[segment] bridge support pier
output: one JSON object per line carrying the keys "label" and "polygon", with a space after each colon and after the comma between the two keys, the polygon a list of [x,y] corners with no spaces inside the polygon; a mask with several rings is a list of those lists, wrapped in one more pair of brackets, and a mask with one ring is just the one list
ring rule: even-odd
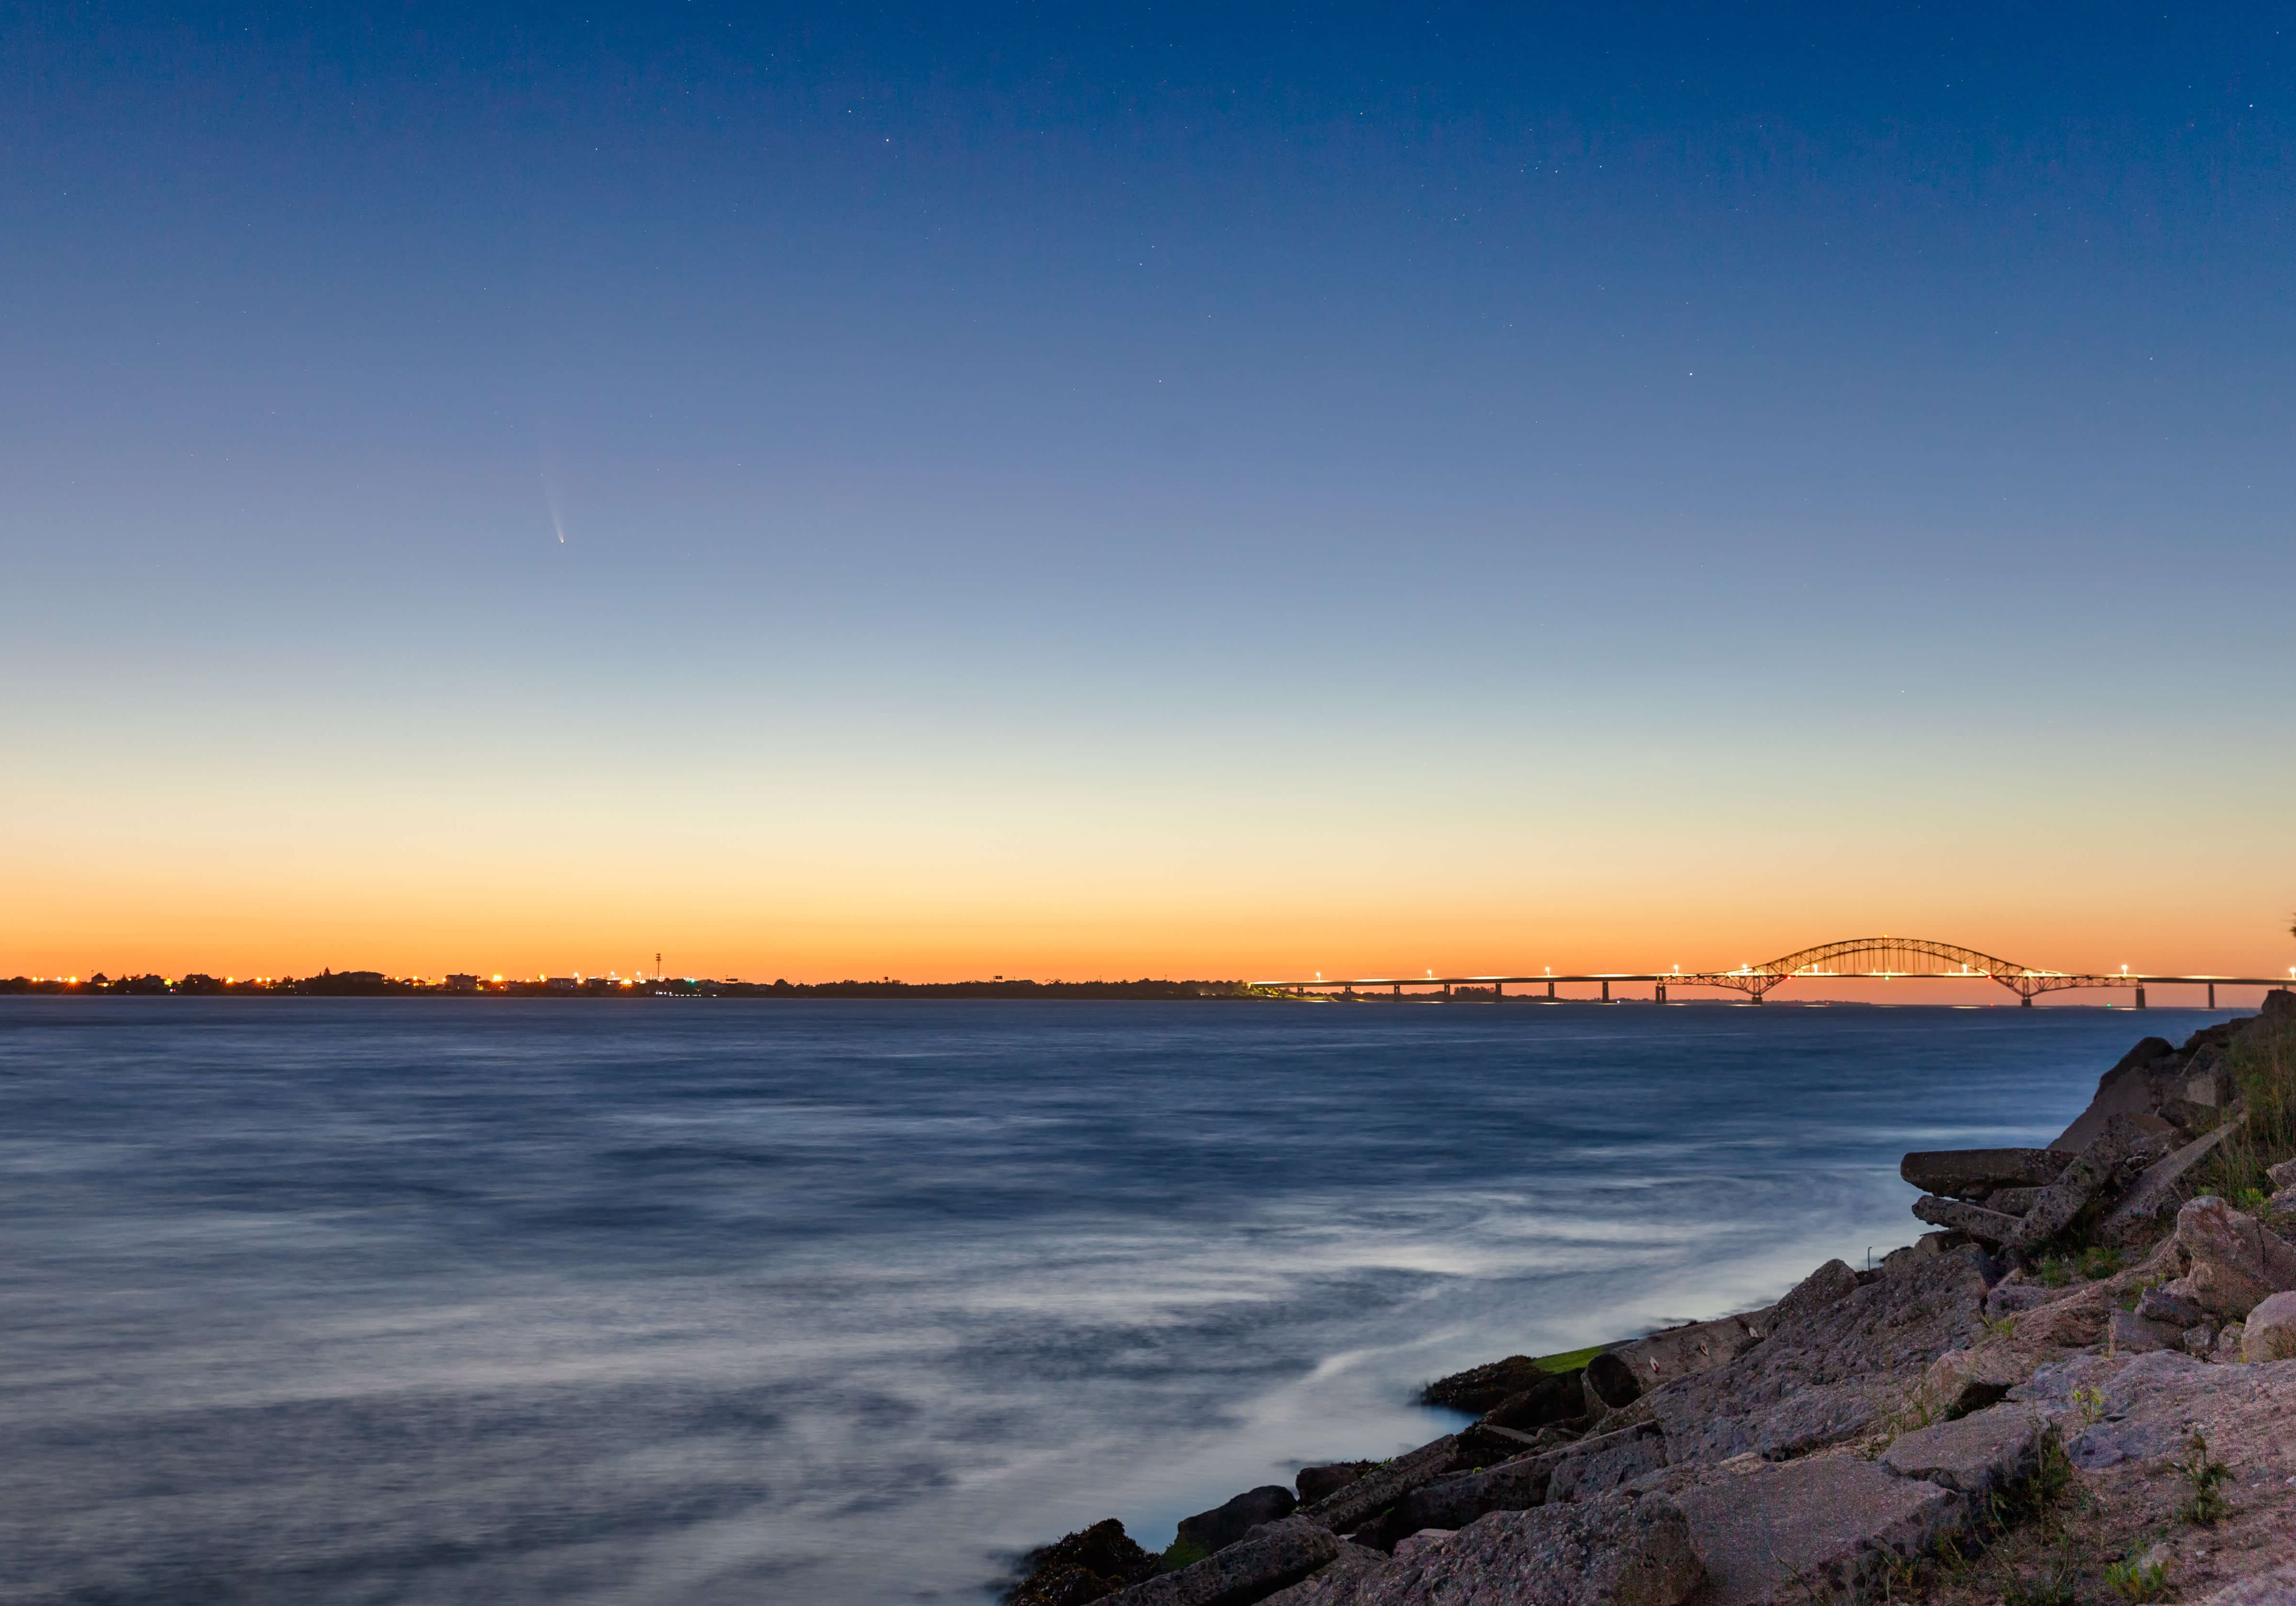
{"label": "bridge support pier", "polygon": [[2212,982],[2208,985],[2207,991],[2207,1007],[2212,1011],[2216,1008],[2216,986]]}
{"label": "bridge support pier", "polygon": [[1663,1005],[1667,1001],[1666,983],[1660,982],[1656,984],[1655,996],[1655,1002]]}
{"label": "bridge support pier", "polygon": [[2033,1006],[2032,995],[2023,993],[2021,996],[2021,1007],[2030,1008]]}
{"label": "bridge support pier", "polygon": [[1400,983],[1396,983],[1393,987],[1393,995],[1397,999],[1400,999],[1401,992]]}
{"label": "bridge support pier", "polygon": [[2141,1010],[2146,1008],[2145,990],[2141,984],[2135,988],[2135,1007]]}
{"label": "bridge support pier", "polygon": [[1611,1001],[1611,994],[1610,984],[1608,980],[1604,980],[1601,985],[1601,990],[1602,1001],[1606,1003]]}
{"label": "bridge support pier", "polygon": [[1495,1000],[1504,998],[1504,982],[1495,981],[1493,995]]}
{"label": "bridge support pier", "polygon": [[1546,985],[1546,997],[1550,1000],[1555,999],[1555,984],[1550,980]]}

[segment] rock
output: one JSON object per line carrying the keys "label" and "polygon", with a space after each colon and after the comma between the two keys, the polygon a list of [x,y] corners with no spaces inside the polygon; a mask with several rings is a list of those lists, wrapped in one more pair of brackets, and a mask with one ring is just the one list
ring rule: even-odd
{"label": "rock", "polygon": [[1663,1437],[1653,1430],[1646,1434],[1634,1433],[1602,1448],[1564,1455],[1555,1465],[1546,1497],[1549,1503],[1587,1500],[1610,1492],[1667,1464]]}
{"label": "rock", "polygon": [[1292,1518],[1255,1528],[1248,1537],[1187,1567],[1136,1584],[1111,1598],[1121,1606],[1248,1606],[1317,1570],[1338,1558],[1341,1543],[1329,1529],[1304,1518]]}
{"label": "rock", "polygon": [[1997,1405],[1953,1421],[1939,1423],[1898,1437],[1881,1455],[1882,1463],[1903,1477],[1923,1480],[1974,1497],[2001,1493],[2036,1471],[2049,1424],[2032,1409],[2020,1405]]}
{"label": "rock", "polygon": [[2285,987],[2267,991],[2262,1002],[2259,1022],[2266,1026],[2296,1024],[2296,992]]}
{"label": "rock", "polygon": [[2020,1187],[1998,1188],[1989,1193],[1984,1202],[1987,1209],[2000,1214],[2010,1216],[2022,1216],[2043,1190],[2039,1187]]}
{"label": "rock", "polygon": [[2047,1149],[1980,1149],[1906,1153],[1901,1159],[1900,1173],[1904,1181],[1927,1193],[1965,1199],[1980,1196],[1997,1188],[2013,1186],[2043,1186],[2053,1181],[2071,1158]]}
{"label": "rock", "polygon": [[1949,1421],[1990,1407],[2007,1396],[2011,1389],[2023,1381],[2030,1366],[2013,1354],[1990,1345],[1984,1348],[1956,1349],[1936,1358],[1924,1375],[1921,1390],[1923,1399]]}
{"label": "rock", "polygon": [[1842,1455],[1764,1464],[1687,1489],[1679,1497],[1693,1545],[1711,1575],[1703,1606],[1745,1606],[1838,1597],[1865,1598],[1903,1561],[1924,1555],[1941,1539],[1966,1525],[1967,1502],[1960,1494],[1927,1481],[1901,1478],[1873,1463]]}
{"label": "rock", "polygon": [[1128,1537],[1120,1520],[1110,1518],[1033,1551],[1021,1559],[1022,1578],[1005,1596],[1008,1606],[1079,1606],[1117,1593],[1134,1582],[1154,1575],[1157,1559]]}
{"label": "rock", "polygon": [[1305,1579],[1265,1598],[1260,1606],[1306,1606],[1312,1599],[1326,1597],[1346,1581],[1390,1564],[1386,1553],[1341,1539],[1338,1558]]}
{"label": "rock", "polygon": [[1393,1528],[1406,1532],[1431,1527],[1459,1528],[1494,1511],[1527,1510],[1543,1504],[1559,1454],[1526,1456],[1492,1467],[1443,1478],[1406,1495],[1394,1508]]}
{"label": "rock", "polygon": [[1325,1586],[1320,1577],[1282,1606],[1679,1606],[1697,1590],[1705,1575],[1682,1511],[1661,1495],[1636,1499],[1620,1493],[1586,1503],[1491,1514],[1412,1555]]}
{"label": "rock", "polygon": [[2064,1291],[2056,1299],[2020,1316],[2014,1336],[2021,1348],[2075,1348],[2101,1344],[2105,1340],[2111,1307],[2108,1295],[2101,1283]]}
{"label": "rock", "polygon": [[1724,1364],[1759,1341],[1774,1318],[1773,1307],[1668,1329],[1614,1348],[1610,1352],[1628,1367],[1642,1392],[1677,1378]]}
{"label": "rock", "polygon": [[2227,1121],[2149,1166],[2121,1196],[2099,1225],[2099,1236],[2108,1242],[2124,1243],[2144,1234],[2177,1201],[2181,1181],[2212,1154],[2239,1127],[2236,1122]]}
{"label": "rock", "polygon": [[2199,1106],[2219,1109],[2232,1102],[2235,1094],[2235,1081],[2229,1063],[2223,1054],[2210,1048],[2194,1055],[2186,1066],[2182,1101]]}
{"label": "rock", "polygon": [[2134,1312],[2115,1310],[2109,1318],[2110,1347],[2114,1353],[2137,1354],[2161,1350],[2184,1350],[2183,1330],[2168,1323],[2148,1319]]}
{"label": "rock", "polygon": [[2276,1190],[2292,1188],[2296,1188],[2296,1159],[2277,1163],[2268,1168],[2267,1175]]}
{"label": "rock", "polygon": [[1802,1280],[1772,1308],[1771,1321],[1773,1325],[1800,1319],[1833,1305],[1856,1291],[1859,1285],[1857,1274],[1841,1259],[1829,1260]]}
{"label": "rock", "polygon": [[1540,1373],[1533,1383],[1505,1397],[1484,1413],[1483,1421],[1488,1424],[1521,1430],[1576,1420],[1587,1413],[1578,1370],[1560,1373]]}
{"label": "rock", "polygon": [[2138,1043],[2102,1077],[2091,1103],[2049,1147],[2055,1151],[2071,1155],[2087,1149],[2103,1132],[2113,1114],[2156,1112],[2164,1100],[2183,1095],[2184,1062],[2164,1039],[2148,1037]]}
{"label": "rock", "polygon": [[2259,1213],[2259,1218],[2267,1228],[2286,1239],[2296,1233],[2296,1188],[2284,1188],[2270,1195]]}
{"label": "rock", "polygon": [[1984,1306],[1986,1316],[1995,1320],[2028,1311],[2050,1303],[2062,1296],[2063,1291],[2036,1283],[2018,1283],[2004,1282],[1988,1291]]}
{"label": "rock", "polygon": [[2075,1157],[2036,1198],[2004,1245],[2010,1252],[2021,1255],[2058,1236],[2111,1179],[2128,1151],[2130,1140],[2124,1128],[2108,1123],[2105,1130]]}
{"label": "rock", "polygon": [[1660,1462],[1663,1460],[1662,1441],[1655,1424],[1639,1424],[1541,1454],[1520,1457],[1489,1468],[1447,1476],[1415,1490],[1398,1502],[1388,1531],[1406,1533],[1428,1527],[1461,1528],[1490,1512],[1530,1509],[1546,1502],[1555,1471],[1566,1461],[1603,1455],[1640,1439],[1658,1446]]}
{"label": "rock", "polygon": [[2220,1588],[2197,1602],[2197,1606],[2296,1606],[2296,1562],[2290,1562]]}
{"label": "rock", "polygon": [[1297,1515],[1315,1521],[1336,1532],[1348,1532],[1414,1490],[1433,1481],[1449,1470],[1459,1446],[1455,1436],[1446,1436],[1382,1465],[1317,1501],[1300,1507]]}
{"label": "rock", "polygon": [[1449,1540],[1454,1535],[1455,1530],[1438,1528],[1426,1528],[1405,1537],[1398,1542],[1393,1554],[1396,1560],[1407,1560],[1432,1545]]}
{"label": "rock", "polygon": [[1942,1256],[1893,1256],[1873,1282],[1813,1314],[1775,1324],[1762,1342],[1721,1367],[1669,1382],[1647,1393],[1621,1414],[1633,1420],[1659,1422],[1666,1433],[1668,1464],[1720,1461],[1749,1451],[1773,1457],[1794,1455],[1865,1433],[1898,1405],[1939,1355],[1972,1345],[1982,1333],[1978,1320],[1987,1285],[1973,1247]]}
{"label": "rock", "polygon": [[2226,1323],[2218,1332],[2216,1344],[2209,1358],[2220,1364],[2238,1362],[2244,1340],[2244,1323],[2235,1321]]}
{"label": "rock", "polygon": [[2296,1291],[2275,1293],[2259,1302],[2247,1316],[2243,1328],[2240,1355],[2244,1363],[2264,1363],[2296,1359]]}
{"label": "rock", "polygon": [[1534,1358],[1518,1355],[1447,1376],[1427,1385],[1420,1393],[1421,1404],[1456,1410],[1477,1417],[1490,1412],[1514,1395],[1543,1391],[1554,1386],[1559,1374],[1542,1370]]}
{"label": "rock", "polygon": [[2021,1218],[1981,1206],[1934,1195],[1925,1195],[1915,1202],[1911,1210],[1918,1219],[1948,1228],[1997,1248],[2009,1241],[2018,1233]]}
{"label": "rock", "polygon": [[1295,1482],[1300,1504],[1311,1504],[1357,1481],[1382,1463],[1372,1461],[1356,1461],[1303,1467],[1296,1476]]}
{"label": "rock", "polygon": [[2136,1309],[2137,1315],[2149,1320],[2169,1323],[2181,1329],[2194,1327],[2204,1320],[2206,1314],[2195,1299],[2167,1283],[2147,1289],[2141,1296]]}
{"label": "rock", "polygon": [[1299,1503],[1291,1490],[1271,1484],[1236,1495],[1218,1507],[1182,1519],[1177,1525],[1177,1540],[1191,1545],[1209,1555],[1242,1539],[1250,1528],[1287,1518]]}
{"label": "rock", "polygon": [[2206,1360],[2212,1356],[2218,1340],[2218,1331],[2214,1324],[2205,1321],[2184,1331],[2184,1348],[2186,1353]]}
{"label": "rock", "polygon": [[1459,1450],[1453,1462],[1454,1466],[1488,1467],[1554,1446],[1568,1437],[1557,1430],[1545,1430],[1534,1434],[1479,1422],[1457,1434]]}
{"label": "rock", "polygon": [[2206,1195],[2189,1201],[2179,1210],[2175,1238],[2190,1256],[2194,1266],[2187,1278],[2191,1291],[2205,1309],[2218,1315],[2242,1316],[2269,1294],[2296,1289],[2296,1249],[2219,1198]]}
{"label": "rock", "polygon": [[1586,1388],[1603,1407],[1616,1409],[1630,1404],[1643,1392],[1641,1383],[1629,1364],[1614,1353],[1605,1352],[1591,1357],[1585,1372]]}

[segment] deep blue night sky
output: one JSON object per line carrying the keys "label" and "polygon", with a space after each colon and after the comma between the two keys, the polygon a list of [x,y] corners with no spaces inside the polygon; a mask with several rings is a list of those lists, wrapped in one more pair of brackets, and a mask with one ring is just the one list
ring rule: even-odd
{"label": "deep blue night sky", "polygon": [[[26,765],[4,799],[53,844],[4,871],[71,936],[14,963],[66,966],[92,942],[228,927],[255,965],[325,905],[413,963],[505,964],[570,920],[598,963],[685,931],[719,965],[888,952],[923,969],[1295,967],[1412,932],[1398,959],[1506,962],[1487,938],[1536,908],[1576,963],[1742,959],[1642,951],[1636,941],[1760,924],[1743,882],[1696,869],[1754,851],[1780,931],[1924,912],[2066,948],[2100,920],[2224,933],[2205,960],[2280,965],[2270,916],[2289,894],[2284,739],[2192,791],[2126,785],[2288,731],[2294,8],[1910,7],[727,8],[12,6],[1,14],[0,671],[28,695],[0,727]],[[503,861],[485,919],[409,890],[403,867],[530,827],[539,852],[643,832],[687,856],[537,904]],[[227,882],[155,894],[148,864],[238,854]],[[308,871],[348,833],[387,871],[258,874],[281,854]],[[61,865],[120,862],[108,892]]]}

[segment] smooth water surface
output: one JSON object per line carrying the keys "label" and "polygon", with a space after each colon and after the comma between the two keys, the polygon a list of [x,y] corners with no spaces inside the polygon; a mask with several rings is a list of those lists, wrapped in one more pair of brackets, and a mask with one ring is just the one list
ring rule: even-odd
{"label": "smooth water surface", "polygon": [[2101,1072],[2144,1031],[2177,1037],[2223,1015],[2162,1010],[1741,1007],[0,998],[0,1600],[144,1602],[979,1602],[1014,1551],[1111,1513],[1160,1547],[1177,1517],[1318,1459],[1390,1454],[1448,1425],[1408,1401],[1423,1379],[1513,1351],[1545,1352],[1765,1302],[1829,1255],[1863,1263],[1917,1233],[1894,1163],[1905,1148],[2046,1141],[2078,1112]]}

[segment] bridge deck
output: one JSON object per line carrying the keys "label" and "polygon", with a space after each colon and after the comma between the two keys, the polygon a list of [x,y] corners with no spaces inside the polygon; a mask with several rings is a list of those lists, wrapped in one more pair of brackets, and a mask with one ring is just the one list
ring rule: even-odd
{"label": "bridge deck", "polygon": [[[1377,988],[1563,983],[1641,982],[1726,986],[1767,975],[1761,971],[1669,971],[1654,972],[1609,972],[1346,978],[1256,981],[1250,985],[1283,989]],[[2001,977],[2045,979],[2087,986],[2194,985],[2288,987],[2292,978],[2126,972],[2087,973],[2003,971]],[[1972,971],[1798,971],[1776,978],[1780,980],[1918,980],[1988,981],[1996,979],[1994,972]]]}

